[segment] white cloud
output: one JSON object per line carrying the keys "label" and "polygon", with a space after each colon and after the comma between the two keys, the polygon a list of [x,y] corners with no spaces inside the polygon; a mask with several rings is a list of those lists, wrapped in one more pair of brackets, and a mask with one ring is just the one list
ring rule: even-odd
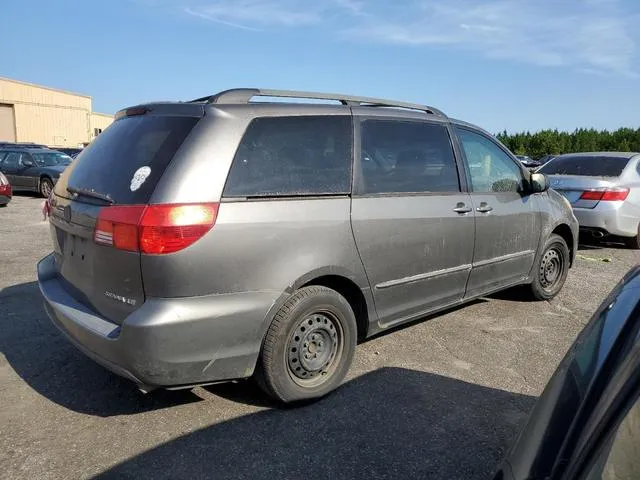
{"label": "white cloud", "polygon": [[[334,38],[353,41],[466,50],[491,58],[547,66],[567,66],[585,71],[636,76],[636,42],[640,37],[637,26],[640,15],[634,0],[569,0],[561,2],[553,0],[411,0],[396,1],[382,0],[204,0],[202,4],[184,9],[189,14],[233,27],[256,30],[280,28],[321,28]],[[635,7],[635,12],[626,11]]]}

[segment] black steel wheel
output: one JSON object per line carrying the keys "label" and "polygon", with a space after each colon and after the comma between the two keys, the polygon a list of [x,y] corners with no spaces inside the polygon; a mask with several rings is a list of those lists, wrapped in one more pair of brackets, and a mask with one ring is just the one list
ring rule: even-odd
{"label": "black steel wheel", "polygon": [[564,239],[558,235],[552,234],[547,241],[538,260],[538,263],[531,286],[532,292],[534,297],[539,300],[548,300],[556,296],[563,286],[565,282],[570,264],[570,254],[569,249]]}
{"label": "black steel wheel", "polygon": [[273,319],[265,337],[258,367],[256,372],[258,382],[269,395],[281,402],[287,403],[320,398],[335,389],[343,380],[353,359],[357,336],[356,320],[352,309],[347,300],[334,290],[320,286],[309,286],[296,291],[280,309]]}

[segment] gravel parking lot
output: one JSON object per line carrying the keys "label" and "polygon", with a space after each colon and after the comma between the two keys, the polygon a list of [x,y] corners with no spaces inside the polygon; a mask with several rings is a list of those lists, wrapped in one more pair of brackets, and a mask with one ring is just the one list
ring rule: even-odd
{"label": "gravel parking lot", "polygon": [[532,303],[522,299],[522,292],[516,289],[399,329],[359,345],[349,379],[336,393],[314,405],[293,409],[277,409],[249,382],[174,392],[160,391],[144,396],[130,383],[115,376],[84,357],[62,337],[44,314],[35,278],[35,263],[50,251],[48,224],[41,219],[40,199],[17,195],[8,208],[0,210],[0,478],[84,478],[98,476],[123,478],[303,478],[489,478],[564,353],[598,304],[628,269],[638,261],[639,252],[611,246],[582,247],[562,293],[551,302]]}

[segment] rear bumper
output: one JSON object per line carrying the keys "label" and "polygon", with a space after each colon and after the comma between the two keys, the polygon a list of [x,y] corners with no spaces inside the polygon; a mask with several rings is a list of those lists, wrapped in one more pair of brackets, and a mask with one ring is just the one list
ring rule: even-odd
{"label": "rear bumper", "polygon": [[53,266],[53,256],[49,255],[38,264],[38,281],[48,315],[56,326],[85,354],[108,369],[138,384],[153,387],[176,387],[248,377],[252,375],[259,353],[267,314],[279,295],[275,292],[256,292],[169,299],[149,299],[119,325],[102,318],[79,302],[64,289]]}
{"label": "rear bumper", "polygon": [[625,205],[625,202],[600,202],[594,209],[574,208],[574,214],[578,220],[581,229],[599,230],[607,233],[613,235],[625,237],[632,237],[638,234],[638,225],[640,221],[640,212],[634,212],[630,205]]}
{"label": "rear bumper", "polygon": [[11,200],[12,197],[10,196],[0,194],[0,205],[4,205],[8,204]]}

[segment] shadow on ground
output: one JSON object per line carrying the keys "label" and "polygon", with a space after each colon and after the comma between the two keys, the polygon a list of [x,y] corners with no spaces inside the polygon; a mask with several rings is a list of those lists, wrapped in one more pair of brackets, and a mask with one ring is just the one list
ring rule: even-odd
{"label": "shadow on ground", "polygon": [[109,372],[83,355],[62,336],[46,315],[36,281],[6,288],[0,291],[0,350],[14,371],[32,388],[41,395],[66,408],[82,413],[104,417],[127,414],[133,414],[201,400],[198,396],[190,391],[171,392],[162,390],[149,395],[141,395],[132,383]]}
{"label": "shadow on ground", "polygon": [[[205,428],[178,438],[134,457],[102,474],[99,478],[177,478],[256,479],[298,478],[340,479],[345,478],[408,478],[461,479],[490,478],[524,421],[534,402],[534,398],[480,386],[433,374],[398,368],[384,368],[362,376],[348,383],[320,402],[295,409],[266,410]],[[226,394],[236,398],[254,394],[248,383],[224,387]]]}

